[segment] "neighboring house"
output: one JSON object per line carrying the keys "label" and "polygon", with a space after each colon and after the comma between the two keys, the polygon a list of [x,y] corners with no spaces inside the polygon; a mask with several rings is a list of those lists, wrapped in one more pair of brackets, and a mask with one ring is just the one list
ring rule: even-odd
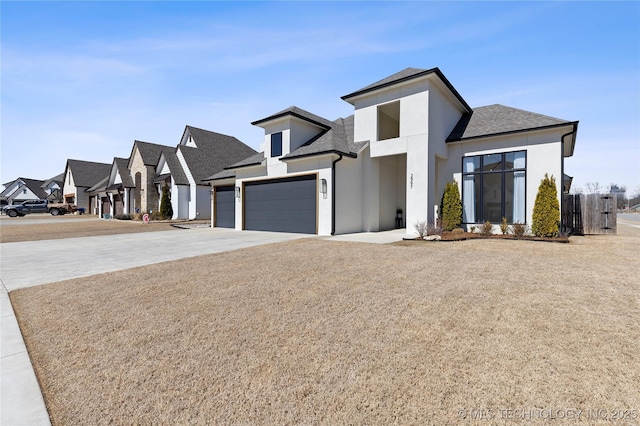
{"label": "neighboring house", "polygon": [[45,192],[47,194],[46,199],[51,203],[59,203],[63,201],[63,195],[62,190],[64,183],[64,173],[62,173],[49,179],[44,182],[41,187]]}
{"label": "neighboring house", "polygon": [[254,149],[250,148],[235,137],[201,129],[191,126],[186,126],[179,144],[173,154],[163,153],[157,167],[158,179],[158,193],[161,193],[165,181],[171,185],[171,195],[174,218],[187,219],[209,219],[211,215],[211,188],[205,179],[213,174],[221,171],[227,166],[256,153]]}
{"label": "neighboring house", "polygon": [[64,176],[63,189],[64,202],[74,204],[79,208],[83,208],[88,212],[96,214],[96,210],[92,208],[90,196],[87,191],[108,176],[111,170],[111,164],[69,159],[66,164]]}
{"label": "neighboring house", "polygon": [[132,207],[124,213],[150,213],[158,210],[160,200],[155,181],[157,177],[156,170],[161,154],[165,152],[174,152],[173,147],[146,142],[136,140],[134,142],[127,166],[134,183],[132,203],[128,204]]}
{"label": "neighboring house", "polygon": [[157,185],[157,189],[161,195],[164,184],[169,186],[173,213],[173,219],[185,219],[189,217],[190,187],[190,183],[179,160],[175,150],[171,151],[164,151],[161,155],[157,167],[157,176],[154,182]]}
{"label": "neighboring house", "polygon": [[414,234],[413,225],[419,221],[435,222],[438,216],[438,206],[447,181],[457,181],[463,200],[463,222],[466,227],[488,221],[498,225],[505,216],[508,222],[531,223],[533,206],[539,184],[545,173],[557,177],[559,199],[563,192],[564,158],[573,155],[578,123],[499,105],[492,105],[472,109],[437,67],[429,70],[409,68],[342,97],[355,108],[352,116],[331,121],[296,107],[291,107],[252,123],[265,129],[263,152],[236,163],[209,178],[214,190],[214,225],[246,229],[297,232],[323,235],[386,230],[406,226],[407,233]]}
{"label": "neighboring house", "polygon": [[115,157],[112,163],[110,173],[95,185],[87,190],[91,198],[90,203],[92,212],[102,217],[109,217],[130,212],[133,200],[133,195],[135,187],[134,183],[128,168],[128,159]]}
{"label": "neighboring house", "polygon": [[18,204],[24,201],[32,199],[42,199],[47,198],[47,193],[41,187],[45,181],[27,178],[19,178],[15,180],[4,184],[5,189],[0,194],[0,199],[2,204]]}

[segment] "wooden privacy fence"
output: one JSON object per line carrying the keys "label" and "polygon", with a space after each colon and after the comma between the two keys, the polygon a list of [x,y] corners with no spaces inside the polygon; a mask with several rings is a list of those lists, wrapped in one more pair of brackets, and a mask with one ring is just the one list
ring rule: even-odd
{"label": "wooden privacy fence", "polygon": [[564,194],[563,199],[562,228],[565,232],[582,235],[591,234],[617,234],[617,203],[616,194],[582,194],[574,195]]}

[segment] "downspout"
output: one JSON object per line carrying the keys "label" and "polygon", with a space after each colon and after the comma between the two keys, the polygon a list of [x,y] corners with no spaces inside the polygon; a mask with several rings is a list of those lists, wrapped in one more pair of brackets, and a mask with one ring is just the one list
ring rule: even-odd
{"label": "downspout", "polygon": [[561,138],[561,189],[560,212],[561,217],[560,222],[560,232],[562,233],[566,224],[563,223],[564,213],[564,175],[565,177],[564,168],[564,161],[565,155],[564,157],[565,143],[565,137],[573,135],[578,131],[575,127],[572,131],[562,135]]}
{"label": "downspout", "polygon": [[332,222],[331,235],[335,235],[336,226],[335,221],[336,223],[336,178],[335,180],[336,172],[336,163],[343,159],[343,155],[340,153],[338,158],[332,162]]}

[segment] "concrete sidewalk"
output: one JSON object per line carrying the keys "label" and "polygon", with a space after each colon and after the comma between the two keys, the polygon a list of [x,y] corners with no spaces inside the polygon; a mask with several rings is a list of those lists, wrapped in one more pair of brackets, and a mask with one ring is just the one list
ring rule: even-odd
{"label": "concrete sidewalk", "polygon": [[0,425],[25,425],[33,426],[50,425],[48,413],[7,293],[20,288],[33,286],[172,260],[309,237],[309,235],[250,231],[239,231],[216,228],[196,228],[182,231],[171,231],[51,240],[0,244],[0,295],[1,331],[0,340],[1,354],[0,365]]}

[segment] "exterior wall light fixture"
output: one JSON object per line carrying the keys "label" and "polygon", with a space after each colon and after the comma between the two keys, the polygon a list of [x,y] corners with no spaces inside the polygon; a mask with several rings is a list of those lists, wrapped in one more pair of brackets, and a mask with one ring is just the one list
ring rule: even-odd
{"label": "exterior wall light fixture", "polygon": [[321,192],[323,196],[323,199],[327,199],[327,180],[325,179],[321,179]]}
{"label": "exterior wall light fixture", "polygon": [[235,189],[235,195],[237,199],[240,199],[241,195],[241,190],[239,186],[236,186]]}

